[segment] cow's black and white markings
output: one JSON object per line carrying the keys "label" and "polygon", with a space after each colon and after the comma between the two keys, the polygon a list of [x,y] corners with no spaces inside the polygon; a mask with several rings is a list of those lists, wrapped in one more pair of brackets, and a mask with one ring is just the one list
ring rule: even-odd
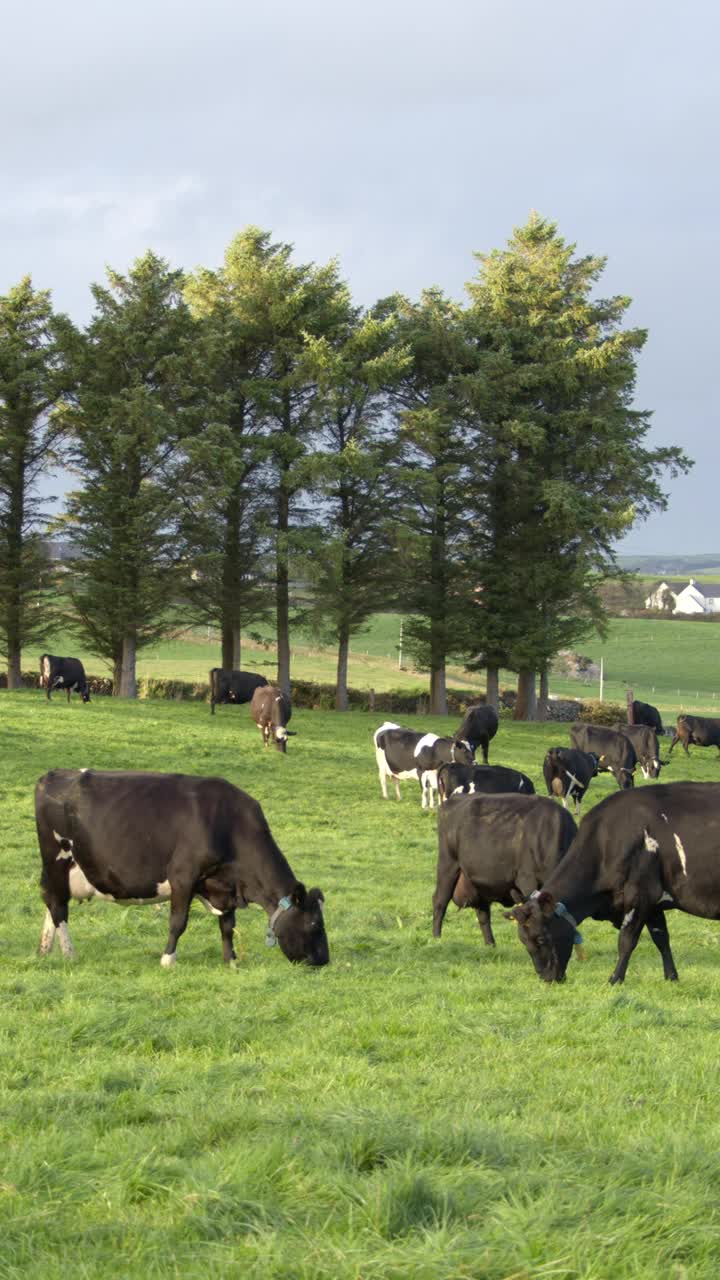
{"label": "cow's black and white markings", "polygon": [[615,794],[602,801],[584,818],[575,841],[561,863],[543,882],[541,892],[510,912],[518,923],[520,937],[530,954],[539,976],[547,981],[563,980],[570,953],[574,927],[587,917],[611,921],[619,931],[618,960],[609,982],[622,982],[642,929],[646,926],[662,957],[665,978],[677,979],[664,913],[671,908],[708,919],[720,919],[720,783],[693,783],[677,782]]}
{"label": "cow's black and white markings", "polygon": [[468,742],[474,756],[479,746],[482,751],[483,762],[487,765],[489,756],[489,743],[497,732],[499,723],[498,715],[492,707],[484,705],[468,707],[461,725],[457,731],[454,737]]}
{"label": "cow's black and white markings", "polygon": [[553,747],[548,750],[543,763],[543,773],[549,797],[554,795],[562,801],[563,807],[567,807],[568,800],[573,800],[575,808],[575,817],[579,815],[581,802],[593,777],[598,774],[598,759],[595,754],[572,748]]}
{"label": "cow's black and white markings", "polygon": [[277,686],[269,685],[256,689],[253,693],[250,706],[250,713],[262,735],[266,748],[272,738],[277,749],[283,753],[287,752],[287,739],[291,736],[296,736],[295,732],[287,729],[292,713],[290,700]]}
{"label": "cow's black and white markings", "polygon": [[501,765],[478,765],[444,764],[437,770],[437,788],[440,801],[443,803],[452,795],[460,794],[517,792],[526,795],[535,795],[535,788],[530,778],[520,771]]}
{"label": "cow's black and white markings", "polygon": [[375,749],[382,794],[387,799],[387,779],[391,778],[395,785],[397,800],[401,799],[399,781],[414,778],[420,783],[422,808],[433,807],[434,795],[437,790],[437,771],[441,764],[450,762],[470,765],[475,761],[469,744],[450,737],[441,737],[433,733],[421,733],[403,728],[392,722],[386,722],[375,731],[374,738]]}
{"label": "cow's black and white markings", "polygon": [[232,703],[239,704],[250,702],[256,688],[268,686],[267,678],[259,674],[245,671],[214,668],[209,673],[211,714],[215,715],[215,705]]}
{"label": "cow's black and white markings", "polygon": [[52,690],[63,689],[67,691],[67,699],[69,704],[72,690],[81,694],[83,702],[90,702],[90,694],[83,665],[80,660],[72,657],[60,657],[44,653],[40,659],[40,687],[46,689],[47,700],[51,700]]}
{"label": "cow's black and white markings", "polygon": [[221,778],[174,774],[57,770],[40,777],[35,792],[36,821],[42,862],[41,889],[47,909],[40,942],[40,954],[50,953],[57,932],[64,955],[73,954],[67,925],[69,901],[99,898],[123,904],[170,901],[169,939],[160,961],[164,968],[175,964],[177,943],[185,929],[192,899],[197,896],[218,919],[225,962],[235,961],[233,938],[236,911],[256,902],[268,913],[268,943],[278,942],[287,958],[317,966],[328,963],[329,953],[322,913],[323,895],[319,889],[307,889],[298,881],[272,836],[261,807],[252,797]]}
{"label": "cow's black and white markings", "polygon": [[570,726],[570,738],[572,747],[598,757],[598,772],[609,772],[614,776],[619,788],[628,789],[634,786],[634,771],[637,763],[637,759],[634,747],[627,737],[613,729],[581,723],[575,723]]}
{"label": "cow's black and white markings", "polygon": [[670,756],[676,744],[680,742],[685,752],[689,756],[689,745],[695,745],[701,747],[717,746],[720,752],[720,720],[712,718],[696,716],[688,714],[678,715],[676,729],[669,750]]}
{"label": "cow's black and white markings", "polygon": [[570,813],[547,798],[517,794],[473,795],[452,796],[441,808],[438,820],[438,856],[435,892],[433,898],[433,935],[439,938],[448,904],[452,898],[458,907],[473,906],[486,944],[494,945],[490,916],[491,903],[498,902],[508,906],[523,899],[542,884],[570,846],[577,829]]}

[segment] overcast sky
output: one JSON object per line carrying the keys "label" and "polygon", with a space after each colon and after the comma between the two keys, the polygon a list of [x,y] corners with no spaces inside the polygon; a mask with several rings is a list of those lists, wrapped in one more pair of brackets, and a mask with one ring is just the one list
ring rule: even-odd
{"label": "overcast sky", "polygon": [[689,476],[672,483],[669,510],[634,529],[620,550],[635,553],[720,552],[720,535],[708,517],[718,506],[718,181],[718,9],[710,0],[607,0],[595,5],[574,0],[266,0],[265,5],[241,0],[72,0],[68,5],[40,1],[4,8],[0,230],[0,293],[28,272],[79,323],[90,315],[89,282],[102,278],[107,263],[123,271],[148,246],[178,266],[217,265],[232,234],[252,222],[295,244],[299,260],[338,258],[358,302],[368,303],[396,289],[412,295],[435,283],[459,299],[475,268],[472,252],[500,246],[533,209],[554,219],[579,251],[608,255],[601,293],[628,293],[634,300],[629,320],[650,330],[641,361],[637,404],[654,410],[653,443],[679,443],[697,462]]}

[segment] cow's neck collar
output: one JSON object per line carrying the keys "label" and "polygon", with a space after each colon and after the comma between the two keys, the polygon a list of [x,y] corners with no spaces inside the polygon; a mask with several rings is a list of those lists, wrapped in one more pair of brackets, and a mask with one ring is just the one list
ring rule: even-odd
{"label": "cow's neck collar", "polygon": [[[578,929],[577,921],[562,901],[556,901],[554,908],[554,914],[565,920],[575,931],[574,945],[582,945],[583,939]],[[536,889],[530,898],[538,897],[541,891]]]}
{"label": "cow's neck collar", "polygon": [[274,926],[278,918],[293,905],[289,896],[282,896],[279,901],[278,904],[269,919],[266,934],[266,945],[271,947],[277,944],[277,937],[274,931]]}

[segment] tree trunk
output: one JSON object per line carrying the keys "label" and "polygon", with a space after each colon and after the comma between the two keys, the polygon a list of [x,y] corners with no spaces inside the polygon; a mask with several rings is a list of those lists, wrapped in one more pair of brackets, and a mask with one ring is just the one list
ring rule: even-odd
{"label": "tree trunk", "polygon": [[221,630],[221,665],[223,669],[241,670],[241,630],[240,626],[224,620]]}
{"label": "tree trunk", "polygon": [[517,720],[535,720],[536,714],[535,671],[527,669],[522,669],[518,673],[517,698],[513,718]]}
{"label": "tree trunk", "polygon": [[290,697],[289,591],[288,546],[289,514],[289,498],[281,479],[278,498],[276,589],[277,639],[277,683],[282,692]]}
{"label": "tree trunk", "polygon": [[347,681],[348,671],[349,641],[349,630],[343,625],[339,634],[335,704],[335,710],[340,711],[347,711],[349,706]]}
{"label": "tree trunk", "polygon": [[15,642],[8,639],[7,678],[7,686],[8,690],[14,690],[22,687],[21,674],[21,651],[19,645]]}
{"label": "tree trunk", "polygon": [[499,707],[499,667],[488,665],[486,669],[486,704],[498,713]]}
{"label": "tree trunk", "polygon": [[543,722],[547,720],[549,692],[549,672],[546,664],[540,672],[540,680],[539,695],[537,707],[537,719]]}
{"label": "tree trunk", "polygon": [[133,632],[124,637],[123,644],[123,653],[121,669],[120,692],[120,697],[137,698],[136,665],[136,637]]}
{"label": "tree trunk", "polygon": [[442,665],[432,670],[430,674],[430,714],[448,715],[446,688],[446,675],[444,661]]}
{"label": "tree trunk", "polygon": [[121,697],[122,679],[122,651],[119,656],[115,657],[113,661],[113,680],[112,697]]}

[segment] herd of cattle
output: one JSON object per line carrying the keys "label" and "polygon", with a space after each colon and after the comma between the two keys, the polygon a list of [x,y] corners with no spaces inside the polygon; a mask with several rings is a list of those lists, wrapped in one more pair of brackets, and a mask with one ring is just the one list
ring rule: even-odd
{"label": "herd of cattle", "polygon": [[[666,922],[668,908],[711,919],[720,917],[720,783],[673,783],[633,790],[638,765],[646,779],[658,779],[662,766],[658,738],[664,732],[658,711],[648,704],[633,702],[633,724],[607,728],[575,723],[570,729],[570,747],[551,747],[542,762],[548,798],[536,796],[531,778],[514,768],[489,764],[489,745],[498,730],[498,715],[488,706],[471,707],[453,736],[416,732],[387,721],[374,732],[374,747],[383,797],[390,779],[400,800],[400,781],[419,782],[422,808],[439,807],[437,880],[433,901],[433,935],[439,938],[448,903],[474,908],[485,943],[492,946],[491,903],[505,905],[541,979],[562,982],[583,918],[609,921],[619,930],[618,960],[609,981],[621,982],[644,926],[661,954],[665,978],[677,979]],[[73,954],[67,923],[70,900],[105,899],[124,903],[170,901],[169,938],[160,964],[171,966],[195,896],[218,918],[225,962],[234,962],[233,935],[236,911],[256,902],[268,913],[267,945],[278,943],[287,958],[320,967],[329,961],[321,891],[298,882],[272,835],[259,803],[222,778],[90,770],[54,770],[40,779],[36,789],[36,820],[43,867],[40,887],[47,908],[39,952],[47,955],[57,934],[64,955]],[[290,700],[260,675],[216,669],[210,672],[211,704],[248,702],[264,741],[287,751]],[[88,681],[78,659],[42,656],[41,682],[49,697],[55,688],[75,689],[89,702]],[[677,744],[720,747],[720,720],[681,714],[668,752]],[[597,804],[578,827],[567,806],[572,801],[576,814],[592,780],[600,771],[613,774],[620,791]]]}

